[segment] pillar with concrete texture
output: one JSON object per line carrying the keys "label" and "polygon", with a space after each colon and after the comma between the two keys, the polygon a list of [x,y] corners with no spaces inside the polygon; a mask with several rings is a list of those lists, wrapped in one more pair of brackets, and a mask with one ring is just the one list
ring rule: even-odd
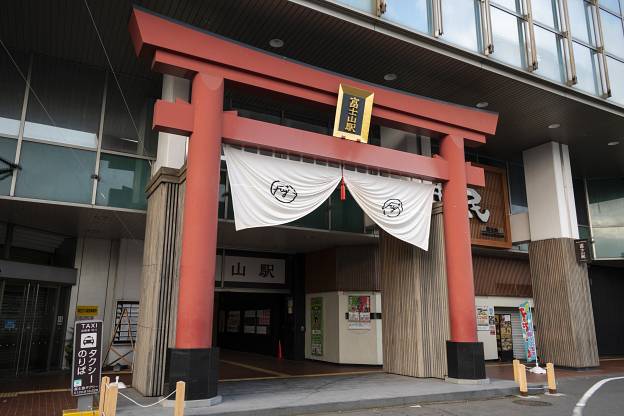
{"label": "pillar with concrete texture", "polygon": [[573,241],[578,238],[578,230],[568,145],[552,142],[548,142],[523,152],[531,240],[529,244],[529,255],[535,313],[537,353],[542,362],[551,362],[555,365],[576,368],[594,367],[599,365],[597,346],[587,268],[586,264],[577,262]]}

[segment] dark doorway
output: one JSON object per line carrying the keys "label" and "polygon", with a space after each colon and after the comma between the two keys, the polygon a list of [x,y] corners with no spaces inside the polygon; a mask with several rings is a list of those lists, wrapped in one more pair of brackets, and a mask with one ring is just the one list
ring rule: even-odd
{"label": "dark doorway", "polygon": [[621,298],[624,291],[624,268],[608,267],[597,266],[592,264],[588,270],[590,281],[590,286],[598,349],[599,355],[624,355],[624,303]]}
{"label": "dark doorway", "polygon": [[264,293],[220,292],[216,303],[217,313],[216,312],[217,343],[220,348],[276,356],[278,352],[278,345],[281,341],[283,355],[287,353],[283,349],[290,342],[285,342],[285,337],[292,336],[285,326],[288,304],[288,296],[284,294]]}
{"label": "dark doorway", "polygon": [[0,375],[7,376],[58,369],[62,366],[66,320],[70,288],[52,283],[5,279],[0,281]]}

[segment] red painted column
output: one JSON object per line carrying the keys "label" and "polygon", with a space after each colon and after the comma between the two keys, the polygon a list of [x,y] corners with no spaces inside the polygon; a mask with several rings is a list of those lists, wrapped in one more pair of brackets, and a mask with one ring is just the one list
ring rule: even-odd
{"label": "red painted column", "polygon": [[217,235],[221,145],[222,137],[223,79],[199,73],[193,78],[191,99],[194,110],[194,119],[193,132],[189,139],[182,233],[182,246],[176,331],[176,349],[190,349],[211,348],[212,336]]}
{"label": "red painted column", "polygon": [[451,341],[460,342],[476,342],[475,296],[471,250],[471,243],[467,205],[467,189],[464,144],[463,138],[449,135],[441,139],[440,154],[448,163],[449,173],[449,180],[443,184],[443,215],[446,261],[451,337]]}

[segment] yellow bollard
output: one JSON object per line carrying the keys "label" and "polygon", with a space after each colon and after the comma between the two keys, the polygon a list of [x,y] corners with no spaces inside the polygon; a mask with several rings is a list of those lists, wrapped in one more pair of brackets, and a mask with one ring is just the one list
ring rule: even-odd
{"label": "yellow bollard", "polygon": [[519,388],[521,396],[528,396],[528,388],[526,376],[526,369],[525,365],[521,364],[518,367]]}
{"label": "yellow bollard", "polygon": [[546,364],[547,378],[548,386],[548,390],[550,394],[555,394],[557,391],[556,386],[555,375],[554,366],[551,362]]}
{"label": "yellow bollard", "polygon": [[183,416],[184,414],[185,387],[185,382],[179,380],[176,384],[176,395],[174,412],[174,416]]}
{"label": "yellow bollard", "polygon": [[519,382],[518,373],[519,373],[518,369],[520,364],[520,362],[518,359],[514,359],[513,362],[513,372],[514,380],[517,384]]}
{"label": "yellow bollard", "polygon": [[101,415],[104,410],[104,405],[106,400],[106,396],[107,388],[110,382],[110,380],[108,376],[104,376],[101,380],[100,388],[100,392],[98,404],[98,411]]}

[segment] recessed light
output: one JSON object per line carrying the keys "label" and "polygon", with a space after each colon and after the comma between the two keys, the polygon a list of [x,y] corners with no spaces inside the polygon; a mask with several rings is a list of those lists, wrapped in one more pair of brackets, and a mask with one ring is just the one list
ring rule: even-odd
{"label": "recessed light", "polygon": [[560,127],[561,125],[558,123],[553,123],[555,124],[551,124],[547,127],[550,129],[556,129]]}
{"label": "recessed light", "polygon": [[269,41],[269,45],[274,48],[280,48],[284,46],[284,42],[283,40],[278,38],[274,38]]}
{"label": "recessed light", "polygon": [[485,102],[480,102],[476,104],[476,107],[479,108],[485,108],[489,106],[489,103],[484,101]]}
{"label": "recessed light", "polygon": [[389,81],[393,81],[397,79],[397,75],[394,73],[388,73],[384,75],[384,80]]}
{"label": "recessed light", "polygon": [[618,141],[611,141],[606,144],[609,146],[615,146],[620,144],[620,142]]}

